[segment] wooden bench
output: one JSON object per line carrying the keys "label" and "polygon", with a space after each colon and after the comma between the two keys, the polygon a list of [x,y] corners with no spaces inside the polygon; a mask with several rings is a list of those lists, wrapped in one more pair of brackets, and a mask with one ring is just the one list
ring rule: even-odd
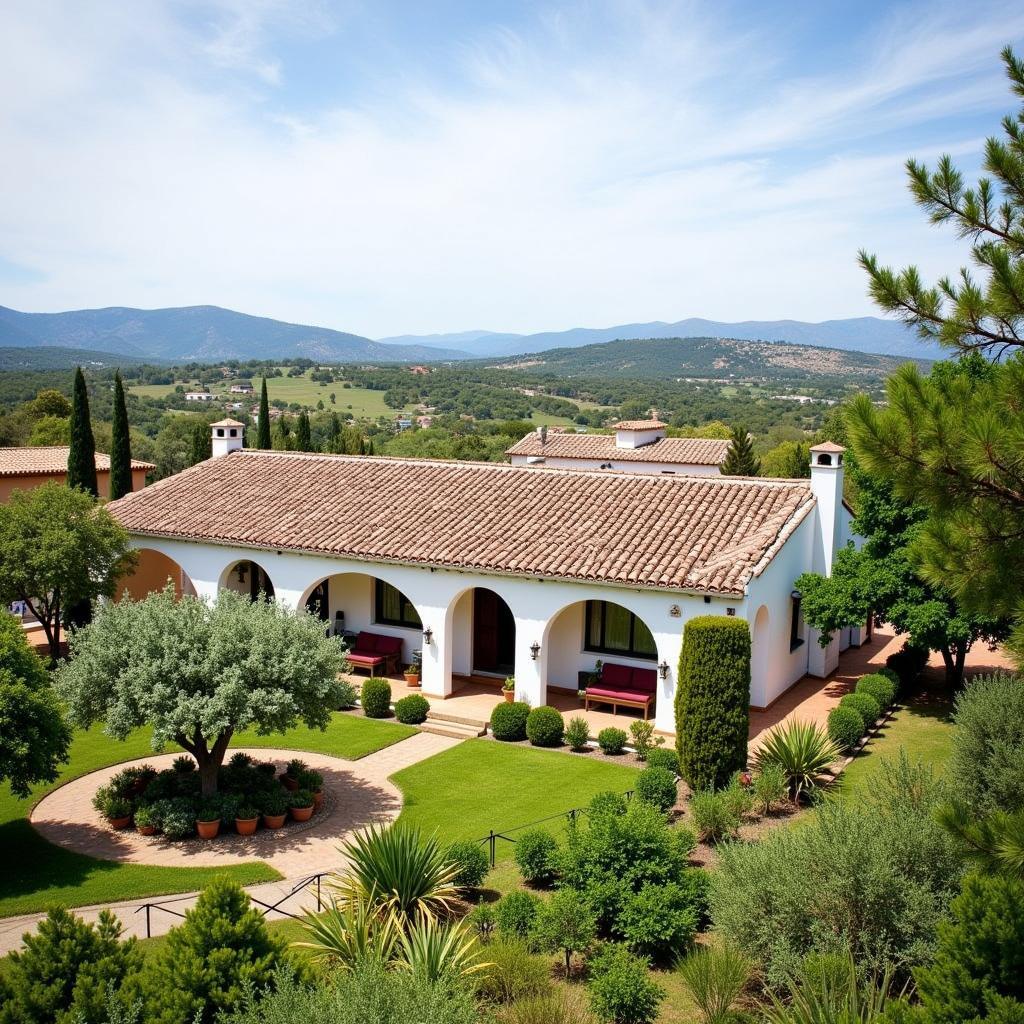
{"label": "wooden bench", "polygon": [[635,668],[615,663],[605,662],[602,667],[600,680],[594,685],[588,686],[585,691],[585,711],[589,711],[589,703],[610,704],[613,708],[613,714],[617,714],[617,706],[636,707],[642,709],[644,720],[649,717],[650,707],[655,698],[657,687],[656,669]]}
{"label": "wooden bench", "polygon": [[372,679],[377,668],[383,667],[383,674],[393,673],[398,674],[402,650],[402,638],[362,631],[357,634],[353,647],[346,654],[346,659],[353,668],[366,668]]}

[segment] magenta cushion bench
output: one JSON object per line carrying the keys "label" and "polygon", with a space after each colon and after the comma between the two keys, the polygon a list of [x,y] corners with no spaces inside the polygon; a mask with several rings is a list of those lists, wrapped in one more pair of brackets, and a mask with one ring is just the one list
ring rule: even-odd
{"label": "magenta cushion bench", "polygon": [[596,685],[587,687],[585,691],[585,710],[589,710],[590,701],[612,705],[614,715],[619,705],[639,708],[643,710],[645,721],[648,717],[650,706],[655,697],[657,686],[657,678],[655,669],[635,668],[615,663],[604,663],[601,672],[601,679]]}
{"label": "magenta cushion bench", "polygon": [[361,631],[357,636],[352,649],[346,653],[346,658],[351,667],[367,668],[372,678],[377,668],[383,666],[385,672],[398,672],[402,646],[401,638]]}

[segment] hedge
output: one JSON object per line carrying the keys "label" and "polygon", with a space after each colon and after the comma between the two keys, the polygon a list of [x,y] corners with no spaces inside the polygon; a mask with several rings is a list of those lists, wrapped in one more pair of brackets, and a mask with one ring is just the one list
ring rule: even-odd
{"label": "hedge", "polygon": [[839,706],[851,708],[857,712],[862,718],[865,731],[875,723],[881,714],[881,706],[875,697],[866,692],[854,693],[846,693],[840,700]]}
{"label": "hedge", "polygon": [[865,729],[863,716],[854,708],[847,706],[837,706],[831,710],[828,716],[828,735],[839,747],[845,751],[851,750],[864,734]]}
{"label": "hedge", "polygon": [[694,790],[725,787],[735,772],[745,768],[747,757],[751,671],[751,639],[747,620],[725,616],[700,616],[689,621],[685,627],[679,666],[675,711],[677,742],[681,775]]}
{"label": "hedge", "polygon": [[875,698],[883,711],[889,708],[896,696],[896,686],[885,676],[875,673],[864,676],[859,679],[855,687],[855,693],[866,693]]}
{"label": "hedge", "polygon": [[490,723],[491,731],[495,739],[506,741],[519,741],[526,738],[526,724],[530,709],[529,705],[524,702],[498,703],[492,712]]}

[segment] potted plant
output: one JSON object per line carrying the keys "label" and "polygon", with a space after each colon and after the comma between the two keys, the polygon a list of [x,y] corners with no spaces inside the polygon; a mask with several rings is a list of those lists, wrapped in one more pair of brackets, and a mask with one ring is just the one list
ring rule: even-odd
{"label": "potted plant", "polygon": [[421,670],[419,664],[414,662],[407,667],[404,673],[406,683],[409,688],[419,688],[420,684],[420,674]]}
{"label": "potted plant", "polygon": [[199,807],[197,812],[196,825],[199,836],[205,840],[210,840],[218,836],[221,820],[221,812],[219,806],[211,801],[204,801]]}
{"label": "potted plant", "polygon": [[508,703],[513,703],[515,696],[515,678],[511,676],[506,678],[502,686],[505,701]]}
{"label": "potted plant", "polygon": [[311,792],[314,800],[314,811],[319,810],[323,799],[323,775],[319,772],[312,770],[307,770],[302,773],[299,778],[299,790]]}
{"label": "potted plant", "polygon": [[128,827],[131,823],[132,817],[132,805],[130,800],[124,797],[112,796],[107,800],[105,814],[112,828],[121,829]]}
{"label": "potted plant", "polygon": [[304,822],[309,820],[314,810],[314,798],[312,793],[307,790],[299,790],[289,795],[288,804],[292,817],[297,822]]}
{"label": "potted plant", "polygon": [[305,762],[299,759],[294,759],[289,761],[285,771],[281,776],[281,781],[287,791],[294,792],[299,789],[299,778],[302,772],[309,770]]}
{"label": "potted plant", "polygon": [[259,810],[254,806],[250,804],[243,804],[238,809],[236,813],[235,824],[236,829],[239,835],[246,836],[250,836],[255,833],[259,820]]}
{"label": "potted plant", "polygon": [[279,829],[284,825],[288,807],[288,801],[286,793],[282,790],[268,792],[262,799],[261,806],[264,826],[269,829]]}
{"label": "potted plant", "polygon": [[151,806],[144,805],[138,808],[135,813],[134,818],[137,831],[144,836],[152,836],[157,832],[158,826],[158,819]]}

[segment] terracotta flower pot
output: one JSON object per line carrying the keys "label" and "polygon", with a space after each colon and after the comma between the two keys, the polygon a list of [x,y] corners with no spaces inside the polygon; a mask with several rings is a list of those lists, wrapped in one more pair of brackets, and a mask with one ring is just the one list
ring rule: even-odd
{"label": "terracotta flower pot", "polygon": [[323,802],[323,794],[322,790],[318,790],[313,793],[314,805],[314,811],[319,811]]}
{"label": "terracotta flower pot", "polygon": [[299,783],[297,778],[294,778],[286,774],[282,774],[279,778],[285,789],[291,792],[297,791],[299,787]]}
{"label": "terracotta flower pot", "polygon": [[420,687],[420,677],[421,676],[409,673],[405,673],[405,680],[408,688],[417,689]]}
{"label": "terracotta flower pot", "polygon": [[286,814],[281,814],[279,815],[263,815],[263,824],[268,829],[280,829],[285,824]]}
{"label": "terracotta flower pot", "polygon": [[503,690],[503,695],[506,703],[510,703],[514,702],[515,696],[514,691],[508,690]]}
{"label": "terracotta flower pot", "polygon": [[157,830],[155,825],[138,825],[137,830],[141,836],[151,836],[155,834]]}
{"label": "terracotta flower pot", "polygon": [[212,821],[197,821],[196,824],[199,837],[205,840],[211,840],[218,836],[220,825],[220,820],[216,819]]}
{"label": "terracotta flower pot", "polygon": [[293,819],[297,822],[304,822],[310,819],[314,810],[314,806],[310,806],[304,808],[294,807],[290,809]]}
{"label": "terracotta flower pot", "polygon": [[128,827],[131,823],[131,816],[126,817],[112,818],[108,819],[110,826],[115,829],[123,829]]}
{"label": "terracotta flower pot", "polygon": [[250,836],[255,833],[259,820],[258,816],[250,819],[235,818],[236,829],[239,835],[246,836]]}

